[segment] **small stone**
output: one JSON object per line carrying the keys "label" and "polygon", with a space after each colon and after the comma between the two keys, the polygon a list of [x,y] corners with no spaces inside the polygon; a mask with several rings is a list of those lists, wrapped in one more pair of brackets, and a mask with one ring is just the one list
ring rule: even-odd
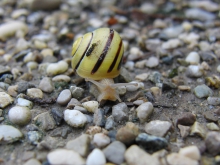
{"label": "small stone", "polygon": [[134,60],[138,59],[143,56],[143,52],[137,47],[132,47],[130,50],[130,54],[128,56],[128,60],[134,61]]}
{"label": "small stone", "polygon": [[201,51],[210,51],[211,49],[211,45],[206,41],[200,41],[199,43],[199,47]]}
{"label": "small stone", "polygon": [[106,147],[103,151],[107,160],[113,163],[118,164],[122,164],[124,161],[124,154],[126,150],[126,146],[122,143],[119,141],[115,141],[113,142]]}
{"label": "small stone", "polygon": [[140,6],[140,10],[144,13],[148,14],[152,14],[156,12],[157,10],[157,6],[154,4],[149,2],[145,2]]}
{"label": "small stone", "polygon": [[91,18],[89,21],[89,23],[92,27],[97,28],[101,27],[103,25],[103,21],[97,18]]}
{"label": "small stone", "polygon": [[200,57],[198,53],[196,52],[190,52],[187,56],[185,60],[187,62],[191,64],[199,64],[200,62]]}
{"label": "small stone", "polygon": [[148,73],[143,73],[138,75],[134,78],[137,80],[143,81],[147,80],[147,79],[149,75]]}
{"label": "small stone", "polygon": [[60,61],[56,63],[53,63],[49,64],[46,71],[49,76],[54,76],[60,74],[61,74],[67,71],[68,67],[68,64],[64,61]]}
{"label": "small stone", "polygon": [[96,101],[89,101],[82,103],[83,107],[89,111],[89,112],[93,113],[98,109],[99,105],[100,104]]}
{"label": "small stone", "polygon": [[157,57],[151,56],[153,57],[150,57],[147,61],[145,65],[150,68],[153,68],[158,66],[159,64],[159,59]]}
{"label": "small stone", "polygon": [[96,149],[93,150],[88,156],[86,161],[86,165],[104,165],[106,163],[106,159],[104,154],[101,150],[96,148]]}
{"label": "small stone", "polygon": [[123,143],[127,145],[130,144],[132,144],[137,136],[138,136],[139,132],[139,129],[134,123],[128,122],[125,126],[120,128],[117,132],[116,137],[117,140],[122,142]]}
{"label": "small stone", "polygon": [[85,160],[76,152],[72,150],[62,149],[57,149],[52,151],[47,155],[47,159],[50,164],[55,164],[53,165],[57,164],[58,165],[58,164],[73,165],[83,165],[85,164]]}
{"label": "small stone", "polygon": [[200,98],[206,98],[213,95],[213,91],[207,86],[204,84],[200,85],[199,85],[194,88],[194,92],[197,97]]}
{"label": "small stone", "polygon": [[47,44],[44,42],[39,40],[35,40],[34,43],[35,48],[41,50],[47,48]]}
{"label": "small stone", "polygon": [[138,145],[146,150],[153,151],[155,152],[156,151],[167,148],[168,144],[167,140],[164,138],[151,135],[149,135],[145,133],[140,133],[136,138],[135,140]]}
{"label": "small stone", "polygon": [[110,130],[114,128],[115,124],[113,117],[114,116],[110,116],[106,119],[105,128],[106,130]]}
{"label": "small stone", "polygon": [[136,85],[130,85],[126,86],[126,90],[130,92],[132,92],[136,91],[140,88],[144,88],[144,83],[136,81],[131,81],[130,84],[138,84]]}
{"label": "small stone", "polygon": [[215,114],[209,111],[207,111],[203,113],[204,116],[206,120],[213,122],[217,122],[218,121],[218,117],[213,115]]}
{"label": "small stone", "polygon": [[189,146],[182,148],[179,150],[179,154],[194,160],[199,161],[201,157],[200,151],[199,150],[197,146]]}
{"label": "small stone", "polygon": [[189,3],[190,7],[202,8],[203,9],[207,11],[208,11],[212,12],[217,11],[219,10],[219,6],[218,3],[217,3],[210,1],[199,1],[201,2],[197,1],[190,1]]}
{"label": "small stone", "polygon": [[181,137],[184,138],[188,136],[190,132],[190,127],[188,126],[184,126],[179,124],[178,127],[180,130]]}
{"label": "small stone", "polygon": [[188,77],[196,77],[197,78],[202,76],[204,72],[202,66],[198,65],[189,65],[186,71]]}
{"label": "small stone", "polygon": [[189,126],[193,125],[196,120],[196,116],[193,114],[189,112],[186,112],[182,114],[178,117],[176,124],[177,125],[178,125],[181,124],[179,125]]}
{"label": "small stone", "polygon": [[61,92],[59,95],[57,99],[57,103],[61,105],[67,105],[69,101],[70,101],[72,97],[71,92],[69,89],[66,89],[62,91]]}
{"label": "small stone", "polygon": [[73,98],[69,101],[69,102],[67,106],[67,109],[72,109],[76,106],[81,106],[81,104],[77,99]]}
{"label": "small stone", "polygon": [[19,38],[17,42],[15,47],[15,51],[18,52],[25,50],[29,48],[29,43],[23,38]]}
{"label": "small stone", "polygon": [[154,120],[152,121],[151,121],[145,125],[145,129],[146,133],[156,136],[164,137],[170,129],[172,125],[171,123],[167,121]]}
{"label": "small stone", "polygon": [[37,145],[42,138],[43,135],[41,135],[43,134],[38,131],[29,131],[27,134],[28,139],[29,143],[34,144],[32,145]]}
{"label": "small stone", "polygon": [[70,90],[72,94],[72,97],[78,99],[82,97],[84,92],[84,89],[79,87],[73,86],[72,87],[71,85]]}
{"label": "small stone", "polygon": [[187,9],[185,12],[185,15],[187,18],[200,20],[201,21],[206,21],[215,19],[215,17],[214,13],[211,13],[198,8],[189,8],[191,9]]}
{"label": "small stone", "polygon": [[211,51],[203,51],[199,53],[201,54],[200,55],[203,61],[205,61],[209,63],[212,63],[217,61],[217,58],[215,54]]}
{"label": "small stone", "polygon": [[67,82],[67,83],[71,81],[71,78],[69,76],[65,75],[58,75],[54,77],[53,76],[52,81],[57,82],[61,81],[66,82]]}
{"label": "small stone", "polygon": [[24,153],[22,155],[22,160],[25,161],[26,161],[35,157],[36,157],[36,155],[34,151],[24,151]]}
{"label": "small stone", "polygon": [[31,112],[29,108],[27,107],[17,106],[15,106],[11,108],[8,113],[9,120],[10,120],[13,124],[22,125],[20,126],[28,124],[30,122],[31,118]]}
{"label": "small stone", "polygon": [[190,135],[197,135],[203,138],[205,138],[206,134],[206,131],[200,123],[196,121],[197,122],[194,122],[193,126],[192,124]]}
{"label": "small stone", "polygon": [[53,50],[49,48],[46,48],[42,50],[41,53],[44,57],[49,56],[53,56]]}
{"label": "small stone", "polygon": [[179,90],[184,91],[191,91],[191,87],[189,86],[183,85],[179,85],[178,88]]}
{"label": "small stone", "polygon": [[183,31],[183,27],[181,26],[170,26],[172,27],[168,27],[164,29],[163,30],[160,35],[162,38],[170,39],[173,38],[177,38]]}
{"label": "small stone", "polygon": [[14,86],[9,86],[7,90],[7,93],[11,96],[15,97],[19,94],[17,92],[18,86],[19,85],[12,85]]}
{"label": "small stone", "polygon": [[217,132],[212,131],[208,133],[205,140],[206,147],[209,153],[213,155],[214,156],[218,155],[220,152],[220,133],[218,132]]}
{"label": "small stone", "polygon": [[10,104],[12,104],[14,100],[13,99],[11,96],[4,92],[0,92],[0,108],[4,108]]}
{"label": "small stone", "polygon": [[74,108],[74,110],[77,110],[83,113],[87,113],[88,112],[84,107],[76,105]]}
{"label": "small stone", "polygon": [[3,142],[10,143],[14,142],[22,138],[23,134],[16,128],[12,126],[8,125],[0,125],[0,143],[5,143]]}
{"label": "small stone", "polygon": [[60,125],[63,120],[64,116],[63,111],[57,108],[58,107],[53,107],[55,108],[52,108],[51,112],[56,124],[56,125]]}
{"label": "small stone", "polygon": [[152,156],[146,152],[136,145],[133,145],[131,146],[126,150],[125,155],[125,159],[127,164],[130,165],[146,165],[146,162],[150,162],[150,164],[155,165],[159,165],[161,164],[159,160],[156,157]]}
{"label": "small stone", "polygon": [[102,133],[98,133],[94,135],[93,139],[93,143],[96,147],[101,148],[103,148],[107,146],[110,142],[110,138],[106,135]]}
{"label": "small stone", "polygon": [[170,39],[162,44],[162,48],[165,49],[173,49],[179,47],[181,45],[181,41],[180,40],[176,38],[177,39]]}
{"label": "small stone", "polygon": [[103,109],[97,109],[94,114],[93,117],[93,122],[94,124],[102,127],[105,126],[105,121],[106,123]]}
{"label": "small stone", "polygon": [[32,70],[39,68],[38,67],[38,63],[33,61],[31,61],[26,64],[26,65],[30,73]]}
{"label": "small stone", "polygon": [[124,103],[120,103],[118,104],[113,106],[112,109],[112,115],[114,119],[115,122],[124,122],[128,120],[128,108],[126,104]]}
{"label": "small stone", "polygon": [[50,114],[48,113],[50,112],[45,112],[43,113],[42,113],[38,115],[34,118],[35,123],[38,125],[39,125],[40,129],[41,127],[42,129],[47,131],[48,130],[54,129],[56,125],[56,124],[54,120]]}
{"label": "small stone", "polygon": [[180,154],[174,153],[172,153],[167,156],[167,161],[169,164],[170,165],[181,165],[179,164],[184,165],[199,165],[199,163],[195,160],[189,158]]}
{"label": "small stone", "polygon": [[87,156],[89,151],[90,139],[89,135],[85,134],[82,134],[82,135],[72,140],[68,141],[65,148],[71,150],[73,150],[78,153],[83,157],[86,157]]}
{"label": "small stone", "polygon": [[148,118],[153,112],[153,106],[151,102],[147,102],[145,103],[144,103],[139,106],[138,107],[136,110],[137,111],[137,115],[140,120],[141,124],[142,123],[146,122]]}
{"label": "small stone", "polygon": [[216,124],[212,122],[213,123],[207,123],[207,125],[206,125],[209,130],[214,131],[219,131],[220,130],[218,126],[217,124],[216,126]]}
{"label": "small stone", "polygon": [[64,119],[67,123],[68,124],[73,127],[82,127],[86,124],[87,120],[86,116],[84,114],[77,110],[72,110],[66,109],[64,112]]}
{"label": "small stone", "polygon": [[98,133],[102,132],[102,128],[99,126],[91,126],[86,130],[86,134],[88,134],[92,136],[93,136],[97,133]]}
{"label": "small stone", "polygon": [[220,105],[220,97],[209,97],[207,98],[208,104],[217,106]]}
{"label": "small stone", "polygon": [[39,88],[44,92],[49,93],[53,92],[54,88],[53,84],[50,78],[49,77],[45,77],[40,81]]}
{"label": "small stone", "polygon": [[37,159],[33,158],[31,159],[29,159],[26,163],[25,161],[24,165],[41,165],[41,164]]}
{"label": "small stone", "polygon": [[40,89],[36,88],[31,88],[27,89],[27,95],[33,98],[38,98],[42,99],[43,97],[43,93]]}
{"label": "small stone", "polygon": [[220,74],[220,65],[218,65],[217,68],[217,72],[219,72]]}

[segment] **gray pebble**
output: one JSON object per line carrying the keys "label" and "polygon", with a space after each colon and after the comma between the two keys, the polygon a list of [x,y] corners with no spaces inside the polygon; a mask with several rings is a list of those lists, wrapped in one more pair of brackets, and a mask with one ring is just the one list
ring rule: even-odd
{"label": "gray pebble", "polygon": [[54,88],[53,84],[50,78],[49,77],[45,77],[40,81],[39,88],[44,92],[49,93],[53,92]]}
{"label": "gray pebble", "polygon": [[124,103],[120,103],[118,104],[113,106],[112,109],[112,115],[115,122],[123,122],[128,120],[128,108],[126,104]]}
{"label": "gray pebble", "polygon": [[206,147],[209,153],[213,155],[214,156],[215,156],[220,153],[220,140],[219,136],[220,138],[220,133],[218,132],[216,132],[212,131],[208,133],[205,140]]}
{"label": "gray pebble", "polygon": [[23,134],[16,128],[12,126],[8,125],[0,125],[0,139],[1,139],[0,143],[5,143],[3,142],[10,143],[11,143],[16,141],[20,139],[21,137],[22,139]]}
{"label": "gray pebble", "polygon": [[173,26],[171,27],[165,28],[160,35],[161,36],[163,36],[167,39],[173,38],[177,38],[183,31],[183,30],[182,26]]}
{"label": "gray pebble", "polygon": [[93,123],[98,126],[103,127],[105,126],[105,122],[106,122],[103,109],[97,109],[94,114],[93,117]]}
{"label": "gray pebble", "polygon": [[217,106],[220,105],[220,97],[209,97],[207,98],[208,104]]}
{"label": "gray pebble", "polygon": [[213,95],[213,91],[207,86],[204,84],[200,85],[199,85],[194,88],[194,92],[197,97],[200,98],[206,98]]}
{"label": "gray pebble", "polygon": [[73,98],[69,101],[69,102],[67,106],[67,109],[72,109],[76,106],[81,106],[81,104],[77,99]]}
{"label": "gray pebble", "polygon": [[72,94],[72,97],[78,99],[82,97],[84,92],[84,89],[80,88],[81,87],[72,86],[71,85],[70,90]]}
{"label": "gray pebble", "polygon": [[56,125],[56,124],[53,118],[49,113],[50,112],[45,112],[43,113],[42,113],[38,115],[34,118],[34,121],[38,124],[41,129],[42,127],[42,129],[47,131],[48,130],[54,129]]}
{"label": "gray pebble", "polygon": [[106,130],[110,130],[114,128],[115,124],[113,117],[114,116],[110,116],[106,119],[105,128]]}
{"label": "gray pebble", "polygon": [[188,126],[184,126],[179,124],[178,127],[180,130],[181,137],[184,138],[188,136],[190,132],[190,127]]}
{"label": "gray pebble", "polygon": [[95,148],[88,156],[86,161],[86,165],[104,165],[106,163],[106,159],[104,153],[99,149]]}
{"label": "gray pebble", "polygon": [[98,148],[103,148],[107,146],[110,142],[110,138],[106,135],[103,133],[96,133],[93,137],[92,143]]}
{"label": "gray pebble", "polygon": [[68,103],[72,97],[71,93],[69,89],[66,89],[62,91],[61,92],[58,97],[57,99],[57,103],[61,105],[67,105]]}
{"label": "gray pebble", "polygon": [[53,108],[52,108],[51,112],[54,119],[56,123],[56,125],[60,125],[64,117],[63,113],[64,112],[56,107],[55,107]]}
{"label": "gray pebble", "polygon": [[185,15],[187,18],[200,20],[202,21],[206,21],[215,19],[215,15],[214,14],[203,10],[198,8],[189,8],[191,9],[187,9],[185,12]]}
{"label": "gray pebble", "polygon": [[213,62],[217,61],[217,58],[215,54],[211,51],[202,51],[204,52],[200,52],[200,55],[203,61],[205,61],[209,63],[213,63]]}
{"label": "gray pebble", "polygon": [[153,68],[158,66],[159,64],[159,59],[157,57],[151,56],[153,57],[150,57],[147,61],[145,65],[150,68]]}
{"label": "gray pebble", "polygon": [[215,114],[210,111],[207,111],[203,113],[204,116],[206,120],[213,122],[217,122],[218,121],[218,117],[214,115]]}
{"label": "gray pebble", "polygon": [[37,145],[42,138],[43,136],[41,135],[43,134],[38,131],[29,131],[27,134],[28,140],[31,144],[36,145]]}

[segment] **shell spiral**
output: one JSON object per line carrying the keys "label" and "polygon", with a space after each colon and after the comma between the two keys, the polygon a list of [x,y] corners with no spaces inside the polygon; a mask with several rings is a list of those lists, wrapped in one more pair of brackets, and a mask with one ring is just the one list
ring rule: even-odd
{"label": "shell spiral", "polygon": [[76,40],[73,44],[72,49],[72,68],[76,71],[78,75],[84,78],[87,78],[95,80],[100,80],[106,78],[113,78],[119,76],[120,70],[124,49],[122,40],[118,33],[114,30],[109,28],[100,28],[92,32],[87,33],[81,37]]}

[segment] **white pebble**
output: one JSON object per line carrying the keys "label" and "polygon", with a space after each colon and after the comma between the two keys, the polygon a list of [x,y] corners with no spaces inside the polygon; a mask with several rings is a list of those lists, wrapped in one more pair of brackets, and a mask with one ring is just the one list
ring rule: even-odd
{"label": "white pebble", "polygon": [[130,50],[130,54],[128,56],[128,60],[131,60],[132,61],[137,59],[143,56],[143,52],[137,47],[132,47]]}
{"label": "white pebble", "polygon": [[98,133],[94,135],[93,140],[94,145],[99,148],[103,148],[109,144],[110,142],[110,138],[106,135],[102,133]]}
{"label": "white pebble", "polygon": [[92,27],[97,28],[101,27],[103,25],[103,21],[102,21],[99,19],[95,18],[91,18],[90,20],[89,18],[89,23]]}
{"label": "white pebble", "polygon": [[13,103],[14,100],[13,99],[11,96],[4,92],[0,92],[0,108],[4,108],[10,104]]}
{"label": "white pebble", "polygon": [[72,110],[66,109],[64,112],[64,119],[67,123],[68,124],[73,127],[82,127],[86,124],[87,120],[86,116],[84,114],[77,110]]}
{"label": "white pebble", "polygon": [[27,95],[33,98],[43,98],[43,93],[40,89],[36,88],[31,88],[27,90]]}
{"label": "white pebble", "polygon": [[29,52],[26,56],[25,54],[23,61],[26,63],[31,61],[35,61],[35,57],[36,58],[32,52]]}
{"label": "white pebble", "polygon": [[185,156],[194,160],[195,160],[199,161],[201,157],[200,151],[199,150],[197,146],[189,146],[182,148],[179,150],[179,154]]}
{"label": "white pebble", "polygon": [[106,159],[104,154],[101,150],[96,148],[97,149],[95,149],[91,152],[87,158],[86,163],[86,165],[104,165],[106,163]]}
{"label": "white pebble", "polygon": [[53,56],[53,50],[49,48],[46,48],[42,50],[41,53],[44,57],[49,56]]}
{"label": "white pebble", "polygon": [[21,125],[25,125],[29,123],[31,119],[31,112],[29,108],[20,106],[15,106],[9,110],[8,116],[10,121],[14,124]]}
{"label": "white pebble", "polygon": [[217,69],[217,73],[218,71],[220,74],[220,65],[218,65]]}
{"label": "white pebble", "polygon": [[151,102],[146,102],[137,107],[136,112],[137,110],[137,116],[140,120],[141,123],[144,123],[152,113],[153,111],[153,106]]}
{"label": "white pebble", "polygon": [[134,62],[132,61],[127,61],[124,66],[125,68],[129,70],[133,70],[134,68]]}
{"label": "white pebble", "polygon": [[162,48],[165,49],[171,49],[176,48],[181,45],[181,43],[179,39],[175,38],[176,39],[170,39],[162,44]]}
{"label": "white pebble", "polygon": [[152,68],[157,67],[159,63],[159,59],[157,57],[151,56],[153,57],[150,57],[147,61],[145,65],[150,68]]}
{"label": "white pebble", "polygon": [[47,74],[53,76],[63,73],[66,71],[67,71],[68,67],[68,64],[64,61],[60,61],[56,63],[52,63],[48,65],[47,70]]}
{"label": "white pebble", "polygon": [[29,71],[33,70],[38,68],[38,63],[33,61],[31,61],[26,64],[26,65]]}
{"label": "white pebble", "polygon": [[189,65],[187,69],[187,73],[189,77],[201,77],[202,76],[204,71],[203,72],[203,68],[199,65]]}
{"label": "white pebble", "polygon": [[82,102],[83,107],[89,111],[89,112],[94,113],[96,109],[97,110],[99,106],[99,103],[96,101],[88,101],[83,103]]}
{"label": "white pebble", "polygon": [[32,109],[33,105],[34,104],[30,101],[22,98],[18,98],[17,101],[17,105],[20,106],[29,107],[27,108]]}
{"label": "white pebble", "polygon": [[71,80],[71,78],[69,76],[65,75],[58,75],[54,77],[53,76],[52,81],[57,82],[62,81],[66,82],[70,82]]}
{"label": "white pebble", "polygon": [[67,105],[69,101],[70,101],[72,97],[71,93],[69,89],[63,89],[65,90],[61,91],[57,99],[57,103],[61,105]]}
{"label": "white pebble", "polygon": [[136,82],[137,86],[135,85],[130,85],[126,86],[127,91],[131,92],[136,91],[140,88],[143,88],[144,87],[144,83],[136,81],[132,81],[131,83],[130,81],[130,84],[134,83],[135,84]]}
{"label": "white pebble", "polygon": [[8,143],[16,141],[20,139],[23,135],[18,129],[12,126],[8,125],[0,125],[0,137],[1,141],[8,142]]}
{"label": "white pebble", "polygon": [[141,73],[143,74],[136,75],[135,79],[142,81],[148,80],[147,79],[149,75],[149,73]]}
{"label": "white pebble", "polygon": [[190,52],[187,56],[185,60],[187,62],[191,64],[199,64],[200,62],[200,57],[198,53],[196,52]]}

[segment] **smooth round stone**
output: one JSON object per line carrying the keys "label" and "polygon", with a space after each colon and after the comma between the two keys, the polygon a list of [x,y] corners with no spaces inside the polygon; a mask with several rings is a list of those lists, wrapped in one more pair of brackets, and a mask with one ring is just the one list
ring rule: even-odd
{"label": "smooth round stone", "polygon": [[4,108],[10,104],[13,103],[14,100],[13,99],[11,96],[4,92],[0,92],[0,108]]}
{"label": "smooth round stone", "polygon": [[179,125],[189,126],[193,125],[196,120],[196,116],[190,112],[187,112],[180,114],[177,120],[176,125],[178,125],[181,124]]}
{"label": "smooth round stone", "polygon": [[216,132],[212,131],[208,133],[205,140],[206,147],[209,153],[213,155],[214,156],[215,156],[220,153],[220,146],[219,148],[220,144],[220,133],[218,132]]}
{"label": "smooth round stone", "polygon": [[150,57],[147,61],[145,65],[150,68],[153,68],[158,66],[159,64],[159,59],[157,57],[151,56],[153,57]]}
{"label": "smooth round stone", "polygon": [[214,13],[208,12],[204,10],[197,8],[192,8],[185,10],[185,15],[187,18],[200,20],[201,21],[206,21],[215,19],[216,15],[215,17]]}
{"label": "smooth round stone", "polygon": [[71,78],[69,76],[65,75],[58,75],[54,77],[53,76],[52,81],[57,82],[61,81],[66,82],[70,82],[71,80]]}
{"label": "smooth round stone", "polygon": [[136,109],[137,113],[137,116],[140,120],[141,124],[142,123],[146,122],[148,118],[153,112],[153,106],[151,102],[146,102],[144,103],[137,107],[139,108]]}
{"label": "smooth round stone", "polygon": [[57,103],[61,105],[67,105],[69,101],[70,101],[72,97],[71,93],[69,89],[66,89],[62,91],[61,92],[58,97],[57,99]]}
{"label": "smooth round stone", "polygon": [[220,97],[209,97],[207,98],[208,104],[213,105],[220,105]]}
{"label": "smooth round stone", "polygon": [[199,161],[201,157],[200,151],[199,150],[197,146],[189,146],[182,148],[179,150],[179,154],[185,156],[194,160],[195,160]]}
{"label": "smooth round stone", "polygon": [[203,68],[199,65],[189,65],[187,69],[187,76],[190,77],[196,77],[197,78],[202,76],[204,71],[203,72]]}
{"label": "smooth round stone", "polygon": [[20,18],[18,17],[25,15],[26,17],[29,13],[27,9],[18,9],[14,10],[11,14],[11,17],[14,19]]}
{"label": "smooth round stone", "polygon": [[87,120],[86,116],[84,114],[77,110],[68,110],[68,109],[64,111],[64,119],[67,123],[68,124],[73,127],[82,127],[86,124]]}
{"label": "smooth round stone", "polygon": [[199,163],[195,160],[189,158],[180,154],[174,153],[172,153],[168,155],[167,158],[167,162],[171,165],[181,165],[179,164],[184,165],[199,165]]}
{"label": "smooth round stone", "polygon": [[218,126],[217,124],[216,126],[216,124],[212,122],[213,123],[207,123],[206,125],[209,130],[214,131],[219,131],[220,130]]}
{"label": "smooth round stone", "polygon": [[190,22],[186,22],[186,21],[182,23],[182,26],[185,31],[190,31],[193,27],[193,26]]}
{"label": "smooth round stone", "polygon": [[26,65],[29,71],[31,71],[38,68],[38,63],[33,61],[31,61],[26,64]]}
{"label": "smooth round stone", "polygon": [[210,51],[212,49],[210,44],[206,41],[200,41],[199,43],[199,47],[201,51]]}
{"label": "smooth round stone", "polygon": [[62,149],[58,149],[51,151],[47,156],[47,160],[48,160],[50,164],[55,164],[53,165],[57,164],[58,165],[58,164],[62,165],[60,164],[71,165],[83,165],[85,164],[85,160],[76,152],[72,150]]}
{"label": "smooth round stone", "polygon": [[163,43],[161,47],[164,49],[172,49],[176,48],[181,45],[181,41],[179,39],[175,38],[176,39],[170,39],[167,41]]}
{"label": "smooth round stone", "polygon": [[128,60],[131,60],[132,61],[137,59],[143,56],[143,52],[137,47],[132,47],[130,50],[130,54],[128,56]]}
{"label": "smooth round stone", "polygon": [[12,126],[8,125],[0,125],[0,137],[1,141],[5,142],[10,143],[14,142],[20,139],[23,135],[18,129]]}
{"label": "smooth round stone", "polygon": [[147,79],[149,75],[148,73],[141,73],[143,74],[136,75],[135,79],[138,80],[143,81],[147,80]]}
{"label": "smooth round stone", "polygon": [[167,121],[166,121],[155,120],[151,121],[145,125],[145,131],[150,134],[153,135],[162,137],[165,136],[170,129],[172,125],[171,123]]}
{"label": "smooth round stone", "polygon": [[33,98],[38,98],[42,99],[43,97],[43,93],[40,89],[36,88],[29,88],[31,89],[27,89],[27,95]]}
{"label": "smooth round stone", "polygon": [[25,54],[23,61],[26,63],[31,61],[35,61],[36,59],[36,57],[33,52],[29,52],[29,54],[28,52],[26,56]]}
{"label": "smooth round stone", "polygon": [[126,104],[124,103],[120,103],[118,104],[113,106],[112,109],[112,115],[113,117],[115,122],[120,122],[127,121],[128,119],[128,108]]}
{"label": "smooth round stone", "polygon": [[187,56],[185,60],[187,62],[191,64],[199,64],[200,62],[200,57],[198,53],[196,52],[190,52]]}
{"label": "smooth round stone", "polygon": [[110,142],[110,138],[106,135],[102,133],[98,133],[94,135],[93,140],[94,145],[99,148],[103,148],[107,146]]}
{"label": "smooth round stone", "polygon": [[83,103],[82,102],[83,107],[90,112],[93,113],[98,109],[99,105],[100,104],[96,101],[88,101]]}
{"label": "smooth round stone", "polygon": [[157,6],[155,4],[146,2],[144,3],[140,6],[140,10],[145,13],[148,14],[152,14],[156,12],[157,10]]}
{"label": "smooth round stone", "polygon": [[179,39],[183,40],[185,43],[189,44],[193,43],[197,43],[200,38],[201,37],[197,34],[193,32],[189,33],[190,34],[186,33],[182,33],[179,37]]}
{"label": "smooth round stone", "polygon": [[95,149],[91,152],[87,158],[86,163],[86,165],[104,165],[106,163],[106,159],[104,154],[101,150],[96,148],[97,149]]}
{"label": "smooth round stone", "polygon": [[41,49],[47,48],[47,44],[44,42],[39,40],[35,40],[34,43],[35,48],[38,49],[43,50]]}
{"label": "smooth round stone", "polygon": [[44,57],[49,56],[53,56],[53,50],[49,48],[46,48],[42,50],[41,53]]}
{"label": "smooth round stone", "polygon": [[51,80],[52,79],[48,77],[44,77],[40,82],[39,87],[43,92],[49,93],[53,92],[54,88],[53,84]]}
{"label": "smooth round stone", "polygon": [[30,101],[23,98],[18,98],[17,101],[17,105],[20,106],[29,107],[27,108],[32,109],[33,105],[33,102]]}
{"label": "smooth round stone", "polygon": [[90,20],[89,18],[89,23],[92,27],[97,28],[101,27],[102,26],[104,22],[102,20],[95,18],[91,18]]}
{"label": "smooth round stone", "polygon": [[207,11],[214,12],[219,10],[219,4],[211,1],[190,1],[189,3],[190,7],[202,8],[203,9]]}
{"label": "smooth round stone", "polygon": [[72,87],[71,85],[70,90],[72,94],[72,97],[78,99],[82,97],[84,92],[84,89],[79,87],[73,86]]}
{"label": "smooth round stone", "polygon": [[218,71],[220,74],[220,65],[218,65],[217,69],[217,73]]}
{"label": "smooth round stone", "polygon": [[134,62],[132,61],[127,61],[124,66],[125,68],[132,71],[134,68]]}
{"label": "smooth round stone", "polygon": [[41,164],[37,159],[33,158],[31,159],[30,159],[26,162],[22,165],[41,165]]}
{"label": "smooth round stone", "polygon": [[21,126],[24,125],[28,124],[30,122],[31,118],[31,113],[30,109],[26,107],[16,106],[12,108],[11,108],[8,113],[9,120],[14,124],[21,125]]}
{"label": "smooth round stone", "polygon": [[162,29],[166,27],[167,25],[167,23],[161,19],[156,19],[153,24],[155,28],[162,28]]}
{"label": "smooth round stone", "polygon": [[183,27],[181,26],[174,26],[166,28],[162,31],[161,35],[162,34],[166,36],[165,37],[169,39],[172,38],[177,38],[183,31]]}
{"label": "smooth round stone", "polygon": [[197,97],[200,98],[206,98],[213,95],[213,91],[207,86],[204,84],[200,85],[199,85],[194,88],[194,92]]}
{"label": "smooth round stone", "polygon": [[56,63],[53,63],[49,64],[46,71],[48,75],[53,76],[66,72],[68,68],[68,64],[64,61],[60,61]]}

